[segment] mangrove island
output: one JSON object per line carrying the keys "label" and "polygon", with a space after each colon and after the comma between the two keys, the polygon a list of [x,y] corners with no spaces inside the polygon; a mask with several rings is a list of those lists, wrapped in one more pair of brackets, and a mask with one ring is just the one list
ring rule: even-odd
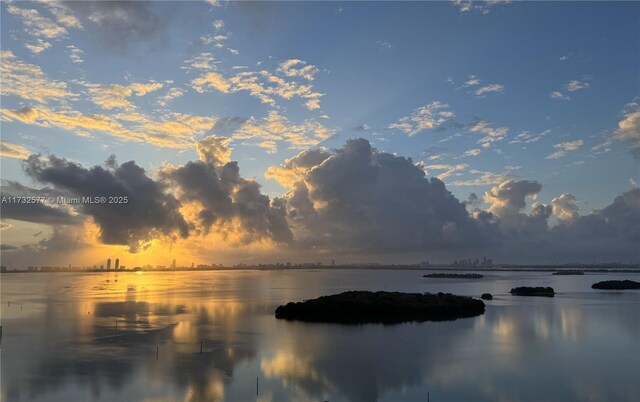
{"label": "mangrove island", "polygon": [[482,301],[470,297],[447,294],[416,293],[356,291],[349,291],[340,294],[325,296],[301,302],[292,302],[278,307],[275,311],[276,318],[280,319],[316,322],[351,324],[376,323],[391,324],[410,321],[442,321],[475,316],[483,314],[486,308]]}
{"label": "mangrove island", "polygon": [[609,280],[607,281],[603,281],[595,283],[592,286],[593,289],[618,290],[635,289],[640,289],[640,282],[629,280]]}
{"label": "mangrove island", "polygon": [[511,289],[510,293],[513,295],[522,296],[535,296],[554,297],[555,293],[553,287],[532,287],[522,286],[524,287],[519,287]]}

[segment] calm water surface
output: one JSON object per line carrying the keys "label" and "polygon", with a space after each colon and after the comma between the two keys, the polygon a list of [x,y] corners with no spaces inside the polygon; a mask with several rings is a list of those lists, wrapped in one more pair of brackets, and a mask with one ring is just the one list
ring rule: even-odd
{"label": "calm water surface", "polygon": [[[640,274],[589,274],[582,276],[553,276],[549,273],[489,272],[480,280],[424,279],[421,271],[340,270],[276,271],[216,271],[193,273],[2,274],[1,281],[2,322],[0,399],[4,401],[427,401],[427,392],[433,401],[639,401],[640,391],[640,291],[599,291],[589,288],[593,282],[609,279],[640,279]],[[446,292],[477,297],[486,291],[495,295],[482,316],[446,322],[410,323],[390,326],[313,324],[275,320],[273,313],[277,305],[349,290],[379,290],[421,292]],[[512,286],[553,286],[558,293],[555,298],[518,297],[507,294]]]}

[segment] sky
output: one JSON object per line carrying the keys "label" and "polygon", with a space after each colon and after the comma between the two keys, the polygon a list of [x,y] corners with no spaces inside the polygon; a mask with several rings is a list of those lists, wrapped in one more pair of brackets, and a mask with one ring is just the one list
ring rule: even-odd
{"label": "sky", "polygon": [[[639,261],[640,227],[640,34],[640,4],[636,2],[180,2],[5,2],[1,4],[2,87],[1,94],[2,264],[21,268],[28,265],[93,265],[118,256],[124,265],[169,265],[173,258],[184,264],[328,261],[357,262],[440,262],[486,255],[501,263]],[[87,205],[49,201],[48,196],[127,197],[127,204]],[[6,197],[42,197],[37,204],[10,203]]]}

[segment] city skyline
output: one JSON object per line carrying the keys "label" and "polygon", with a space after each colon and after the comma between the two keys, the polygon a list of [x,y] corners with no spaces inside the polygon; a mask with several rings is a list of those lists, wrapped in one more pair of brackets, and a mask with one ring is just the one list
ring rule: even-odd
{"label": "city skyline", "polygon": [[524,263],[640,261],[640,153],[639,2],[486,2],[314,3],[292,2],[207,2],[2,2],[2,35],[1,257],[3,266],[67,265],[69,260],[99,266],[110,258],[113,266],[172,265],[177,261],[255,264],[264,261],[332,261],[396,263],[401,264],[492,255],[495,262]]}

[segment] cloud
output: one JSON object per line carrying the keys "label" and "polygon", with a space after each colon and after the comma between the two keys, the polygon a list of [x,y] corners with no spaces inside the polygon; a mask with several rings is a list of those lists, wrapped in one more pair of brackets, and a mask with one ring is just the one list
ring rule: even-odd
{"label": "cloud", "polygon": [[484,86],[483,86],[474,91],[477,96],[481,96],[487,93],[496,92],[496,93],[500,93],[504,92],[504,86],[501,84],[492,84]]}
{"label": "cloud", "polygon": [[14,3],[9,3],[6,7],[7,12],[20,18],[22,21],[24,29],[29,35],[40,38],[55,39],[67,35],[67,30],[62,26],[45,17],[41,16],[37,10],[17,7]]}
{"label": "cloud", "polygon": [[212,53],[204,52],[184,61],[185,67],[180,67],[189,70],[193,69],[200,70],[216,70],[215,64],[217,63]]}
{"label": "cloud", "polygon": [[451,0],[451,3],[457,7],[462,14],[478,11],[482,14],[488,14],[493,6],[501,4],[506,4],[511,3],[511,0],[491,0],[485,1],[463,0]]}
{"label": "cloud", "polygon": [[265,174],[266,178],[275,180],[286,188],[291,188],[295,187],[297,182],[304,180],[305,175],[313,168],[328,159],[332,154],[323,148],[317,149],[310,149],[302,151],[293,157],[286,160],[283,166],[273,166],[269,167]]}
{"label": "cloud", "polygon": [[321,150],[304,151],[281,166],[269,168],[268,176],[276,179],[291,190],[284,196],[290,226],[293,230],[298,247],[311,248],[329,253],[341,252],[384,253],[464,247],[482,242],[482,238],[476,236],[478,228],[466,211],[465,206],[449,193],[442,182],[437,178],[427,179],[422,169],[414,165],[411,160],[375,150],[365,139],[348,140],[342,148],[333,151]]}
{"label": "cloud", "polygon": [[40,189],[35,189],[27,187],[17,182],[11,181],[3,181],[0,191],[0,198],[5,197],[9,198],[18,197],[29,197],[46,200],[45,201],[34,203],[14,203],[10,202],[2,204],[2,219],[9,219],[53,225],[74,225],[80,222],[80,218],[64,207],[50,205],[46,202],[47,197],[53,197],[64,196],[65,194],[48,188]]}
{"label": "cloud", "polygon": [[[257,119],[253,117],[247,120],[232,134],[232,138],[236,140],[259,139],[261,144],[265,141],[276,142],[286,142],[293,148],[304,148],[317,145],[323,141],[331,137],[336,131],[328,128],[315,120],[309,119],[305,120],[300,124],[291,123],[287,118],[281,115],[276,111],[270,111],[267,116],[261,119]],[[265,148],[272,149],[272,143],[267,143]]]}
{"label": "cloud", "polygon": [[46,5],[51,13],[55,16],[57,23],[64,26],[68,28],[83,29],[83,27],[78,17],[74,15],[70,9],[64,4],[58,1],[47,1]]}
{"label": "cloud", "polygon": [[87,169],[77,164],[52,155],[48,156],[33,155],[24,162],[25,173],[31,178],[40,183],[53,185],[55,189],[76,197],[127,197],[127,203],[109,204],[100,204],[82,203],[77,207],[81,213],[91,216],[100,229],[100,241],[105,244],[128,245],[131,252],[136,252],[147,245],[149,241],[158,236],[188,236],[190,227],[179,212],[179,203],[172,195],[168,194],[164,185],[148,177],[145,171],[132,161],[118,165],[110,162],[106,167],[97,166]]}
{"label": "cloud", "polygon": [[477,76],[473,75],[469,75],[468,78],[468,80],[462,85],[465,87],[477,86],[478,85],[482,82],[481,81]]}
{"label": "cloud", "polygon": [[232,139],[225,137],[209,136],[200,141],[196,145],[196,151],[200,161],[206,164],[216,166],[225,164],[231,161],[231,154],[232,150],[228,147]]}
{"label": "cloud", "polygon": [[467,151],[462,155],[467,156],[478,156],[481,152],[481,150],[479,149],[471,149]]}
{"label": "cloud", "polygon": [[297,59],[291,59],[283,62],[278,66],[277,71],[285,76],[290,77],[300,77],[313,82],[315,76],[319,71],[316,67],[312,65],[308,65],[305,61]]}
{"label": "cloud", "polygon": [[83,63],[84,61],[82,58],[83,54],[82,50],[72,45],[66,46],[68,50],[69,48],[69,55],[72,62],[76,64]]}
{"label": "cloud", "polygon": [[42,52],[51,47],[51,44],[39,38],[38,37],[35,41],[27,42],[26,41],[25,46],[31,53],[35,54],[38,54]]}
{"label": "cloud", "polygon": [[279,200],[271,200],[260,192],[260,185],[253,180],[241,178],[237,162],[228,161],[231,152],[226,147],[229,142],[229,138],[209,137],[198,144],[199,161],[191,161],[179,167],[168,166],[160,172],[160,177],[177,189],[177,197],[183,203],[196,204],[194,225],[199,233],[207,234],[212,230],[222,233],[235,233],[236,237],[227,239],[232,243],[246,244],[268,240],[278,243],[286,243],[292,241],[292,234],[286,221],[284,208]]}
{"label": "cloud", "polygon": [[522,143],[527,144],[534,143],[540,141],[544,137],[551,133],[553,130],[549,129],[539,133],[532,133],[528,131],[523,131],[516,135],[515,139],[509,141],[509,144],[513,144]]}
{"label": "cloud", "polygon": [[389,125],[389,129],[397,129],[404,132],[409,136],[413,136],[422,131],[428,129],[432,129],[440,126],[455,116],[454,112],[450,110],[448,105],[438,101],[435,101],[431,103],[416,109],[414,111],[411,115],[400,118],[396,123]]}
{"label": "cloud", "polygon": [[534,199],[541,190],[543,186],[539,183],[534,181],[520,181],[508,180],[494,187],[484,194],[484,201],[490,205],[488,212],[498,216],[512,215],[521,211],[526,205],[526,198],[529,197]]}
{"label": "cloud", "polygon": [[570,97],[566,95],[559,91],[555,91],[551,93],[550,96],[552,99],[561,100],[570,100]]}
{"label": "cloud", "polygon": [[449,185],[454,186],[473,186],[480,187],[494,185],[499,184],[512,179],[513,175],[509,173],[497,173],[485,171],[471,170],[469,172],[470,174],[479,175],[478,177],[472,179],[458,180],[450,182]]}
{"label": "cloud", "polygon": [[392,48],[392,44],[390,42],[386,41],[383,41],[381,40],[376,42],[378,46],[382,49],[390,49]]}
{"label": "cloud", "polygon": [[166,93],[158,98],[158,103],[159,105],[164,107],[168,105],[173,100],[183,96],[185,92],[182,89],[174,87],[169,89]]}
{"label": "cloud", "polygon": [[579,209],[576,198],[570,194],[566,193],[552,199],[552,210],[553,214],[559,221],[568,222],[575,221],[579,216]]}
{"label": "cloud", "polygon": [[223,93],[229,93],[231,88],[231,84],[221,74],[214,72],[209,72],[191,81],[192,86],[197,92],[202,93],[206,92],[208,89],[212,88],[217,90]]}
{"label": "cloud", "polygon": [[212,21],[212,27],[213,25],[214,29],[219,30],[217,31],[223,30],[225,25],[223,20],[219,19]]}
{"label": "cloud", "polygon": [[584,144],[584,140],[577,140],[573,141],[569,141],[556,144],[553,145],[554,148],[559,149],[548,156],[544,159],[557,159],[561,158],[565,156],[569,153],[577,150]]}
{"label": "cloud", "polygon": [[426,175],[433,175],[433,171],[445,171],[435,176],[440,180],[444,180],[450,177],[455,176],[460,176],[462,171],[463,172],[470,166],[466,164],[458,164],[454,165],[444,164],[438,164],[426,165],[422,164],[418,166],[425,170]]}
{"label": "cloud", "polygon": [[625,108],[623,118],[618,122],[618,127],[613,134],[613,139],[628,143],[630,146],[632,154],[638,158],[640,158],[640,109],[637,104],[635,102],[628,104]]}
{"label": "cloud", "polygon": [[138,96],[142,96],[162,88],[164,84],[152,81],[147,83],[133,83],[128,86],[124,86],[115,84],[103,86],[96,84],[86,84],[92,101],[97,105],[107,110],[116,109],[132,110],[136,109],[135,105],[127,99],[134,95]]}
{"label": "cloud", "polygon": [[75,97],[77,95],[68,90],[66,82],[60,81],[50,80],[45,74],[39,66],[27,63],[19,59],[10,51],[4,50],[1,54],[1,58],[2,62],[0,68],[2,79],[2,84],[0,87],[0,94],[7,96],[15,96],[27,100],[35,101],[43,104],[50,100],[62,100]]}
{"label": "cloud", "polygon": [[482,120],[480,120],[474,123],[473,123],[469,130],[471,132],[484,134],[485,136],[476,142],[484,148],[489,148],[493,143],[501,141],[505,138],[508,132],[508,128],[504,127],[494,128],[490,127],[491,122]]}
{"label": "cloud", "polygon": [[86,130],[105,133],[126,141],[145,142],[158,147],[175,148],[191,148],[194,144],[194,137],[210,130],[217,122],[218,118],[175,113],[159,116],[149,116],[138,113],[122,113],[110,116],[98,114],[83,114],[77,111],[69,110],[58,112],[42,107],[24,107],[16,110],[6,109],[0,110],[1,121],[19,121],[25,124],[34,125],[42,127],[58,127],[71,131],[80,136],[86,136]]}
{"label": "cloud", "polygon": [[30,155],[28,149],[21,145],[16,144],[6,141],[2,140],[0,143],[0,156],[3,157],[19,159],[24,159]]}
{"label": "cloud", "polygon": [[[233,93],[245,91],[265,104],[276,106],[276,98],[287,100],[298,98],[302,99],[306,107],[311,110],[319,109],[322,93],[314,92],[312,84],[302,84],[293,80],[289,81],[266,70],[258,71],[243,71],[228,77],[216,72],[208,72],[192,80],[191,84],[194,89],[201,93],[214,89],[224,93]],[[308,80],[313,77],[316,72],[315,67],[310,65],[294,68],[304,62],[297,60],[289,60],[282,63],[279,67],[279,73],[288,78],[302,77]]]}
{"label": "cloud", "polygon": [[92,30],[105,48],[120,52],[139,51],[143,49],[153,50],[165,47],[169,41],[168,28],[171,9],[155,7],[152,3],[142,2],[106,1],[108,2],[70,2],[68,6],[73,11],[84,15],[93,23]]}
{"label": "cloud", "polygon": [[584,80],[580,81],[581,80],[572,80],[567,83],[565,87],[567,91],[572,92],[574,92],[583,89],[587,89],[590,87],[590,83],[588,81]]}

